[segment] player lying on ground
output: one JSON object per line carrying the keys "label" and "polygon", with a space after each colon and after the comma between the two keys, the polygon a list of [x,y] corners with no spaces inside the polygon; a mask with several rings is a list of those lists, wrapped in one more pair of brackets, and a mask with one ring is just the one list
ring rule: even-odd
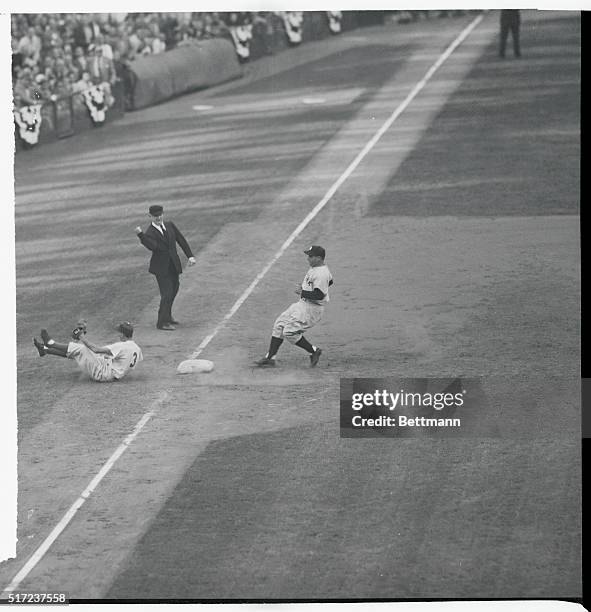
{"label": "player lying on ground", "polygon": [[77,341],[61,344],[54,341],[45,329],[41,330],[42,343],[37,338],[33,338],[33,342],[41,357],[49,354],[75,360],[81,370],[85,372],[94,380],[100,382],[109,382],[123,378],[143,357],[140,347],[131,339],[133,335],[133,326],[128,322],[121,323],[117,328],[119,335],[119,341],[105,346],[97,346],[90,342],[84,337],[87,331],[85,322],[79,322],[72,333],[72,338]]}
{"label": "player lying on ground", "polygon": [[295,291],[300,297],[299,301],[293,304],[278,317],[274,324],[269,349],[265,357],[254,364],[260,367],[272,367],[276,366],[275,357],[284,339],[308,352],[310,356],[310,363],[312,367],[316,366],[322,353],[321,349],[310,344],[303,334],[305,330],[309,329],[319,322],[323,314],[325,304],[329,302],[328,288],[333,284],[332,275],[324,262],[325,256],[325,249],[320,246],[313,246],[303,252],[307,255],[310,267],[301,285]]}

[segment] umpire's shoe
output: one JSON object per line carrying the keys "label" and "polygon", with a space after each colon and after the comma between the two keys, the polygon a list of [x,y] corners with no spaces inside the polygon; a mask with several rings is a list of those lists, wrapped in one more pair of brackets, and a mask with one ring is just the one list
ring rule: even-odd
{"label": "umpire's shoe", "polygon": [[315,367],[318,363],[320,357],[322,353],[321,349],[317,348],[310,356],[310,363],[311,367]]}
{"label": "umpire's shoe", "polygon": [[37,350],[38,350],[39,356],[43,357],[44,356],[46,355],[46,348],[44,344],[40,342],[34,336],[33,341],[33,343]]}

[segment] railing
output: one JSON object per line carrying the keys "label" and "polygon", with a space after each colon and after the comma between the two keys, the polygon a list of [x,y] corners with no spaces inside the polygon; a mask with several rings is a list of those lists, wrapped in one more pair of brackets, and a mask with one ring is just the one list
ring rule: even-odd
{"label": "railing", "polygon": [[[38,144],[55,141],[59,139],[66,138],[78,133],[92,129],[102,124],[96,124],[92,119],[88,108],[81,93],[67,95],[54,100],[44,101],[41,108],[41,125],[39,135]],[[111,88],[111,92],[114,99],[113,105],[106,110],[105,123],[123,116],[125,109],[125,98],[123,85],[121,81],[117,81]],[[20,137],[19,130],[15,123],[15,140],[17,152],[31,147]]]}

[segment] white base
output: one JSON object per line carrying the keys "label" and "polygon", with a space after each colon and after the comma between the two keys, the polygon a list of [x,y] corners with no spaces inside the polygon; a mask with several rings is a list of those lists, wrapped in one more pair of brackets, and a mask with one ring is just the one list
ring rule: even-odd
{"label": "white base", "polygon": [[177,372],[181,374],[196,373],[207,373],[213,371],[214,367],[214,363],[211,361],[203,359],[187,359],[179,364],[177,368]]}

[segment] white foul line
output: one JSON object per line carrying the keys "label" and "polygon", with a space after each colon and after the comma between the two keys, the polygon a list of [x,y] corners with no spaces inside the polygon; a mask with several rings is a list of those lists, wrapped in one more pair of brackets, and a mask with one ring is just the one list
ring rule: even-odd
{"label": "white foul line", "polygon": [[[437,70],[480,22],[484,18],[480,14],[464,29],[439,57],[365,146],[317,204],[313,208],[285,241],[277,252],[250,284],[210,334],[204,338],[190,358],[196,358],[228,322],[250,295],[269,270],[305,228],[319,213],[380,139],[424,87]],[[77,499],[48,536],[4,590],[3,595],[13,592],[39,562],[101,481],[127,449],[156,411],[157,406],[163,403],[168,395],[167,391],[153,403],[150,410],[144,414],[130,435],[128,435]]]}
{"label": "white foul line", "polygon": [[152,403],[151,408],[138,422],[131,433],[127,436],[68,510],[59,522],[5,589],[2,594],[7,595],[17,589],[20,584],[43,557],[47,551],[67,526],[80,508],[90,496],[94,490],[111,469],[115,463],[127,449],[143,428],[156,412],[157,407],[167,399],[169,393],[163,392],[159,398]]}
{"label": "white foul line", "polygon": [[308,214],[285,241],[277,252],[250,284],[210,334],[206,336],[189,358],[196,359],[211,341],[227,323],[250,295],[269,270],[305,228],[327,204],[339,188],[349,177],[364,158],[423,88],[437,70],[480,22],[484,18],[480,14],[466,27],[438,58],[423,77],[413,88],[406,97],[369,141],[346,169],[330,188],[324,196]]}

